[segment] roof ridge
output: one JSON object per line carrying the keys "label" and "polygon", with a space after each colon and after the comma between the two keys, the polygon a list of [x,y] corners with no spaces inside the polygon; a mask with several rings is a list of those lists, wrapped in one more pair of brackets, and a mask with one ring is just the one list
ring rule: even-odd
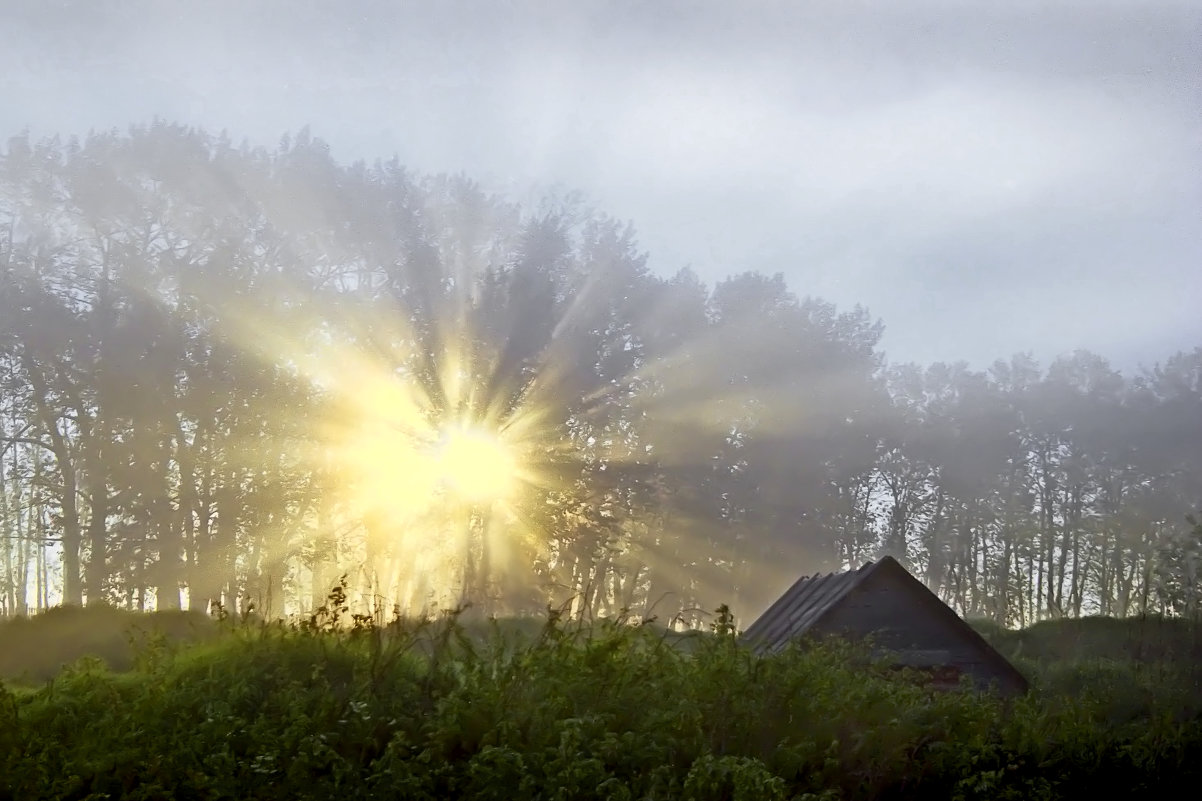
{"label": "roof ridge", "polygon": [[761,640],[771,643],[787,639],[780,636],[787,632],[791,637],[803,634],[862,582],[883,560],[869,561],[859,568],[800,577],[755,621],[744,631],[743,638],[750,640]]}
{"label": "roof ridge", "polygon": [[957,636],[968,643],[992,668],[995,677],[1000,681],[1004,676],[1012,689],[1022,693],[1028,685],[1024,676],[995,648],[929,587],[892,556],[885,555],[856,569],[801,577],[756,620],[748,628],[742,636],[760,653],[780,651],[793,639],[804,635],[857,589],[880,571],[890,574],[899,573],[903,578],[904,595],[931,612],[934,619],[943,621],[938,625],[954,625]]}

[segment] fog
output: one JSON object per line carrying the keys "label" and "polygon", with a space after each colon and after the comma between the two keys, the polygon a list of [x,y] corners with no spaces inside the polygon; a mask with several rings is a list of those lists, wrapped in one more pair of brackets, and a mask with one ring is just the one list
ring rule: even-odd
{"label": "fog", "polygon": [[558,604],[576,617],[640,614],[694,626],[725,602],[745,624],[799,575],[851,567],[892,554],[958,612],[1015,627],[1059,615],[1197,614],[1202,606],[1202,330],[1199,9],[1189,4],[1066,3],[756,6],[697,4],[421,4],[10,4],[1,16],[0,256],[0,612],[22,614],[63,603],[308,615],[342,575],[358,609],[385,604],[413,614],[469,603],[492,613],[524,615]]}
{"label": "fog", "polygon": [[1202,13],[1195,2],[1160,2],[872,3],[354,3],[14,3],[0,12],[0,133],[67,136],[164,118],[269,147],[306,125],[343,161],[392,157],[420,172],[462,172],[526,204],[553,192],[582,192],[598,209],[634,222],[653,271],[666,276],[689,264],[707,284],[746,270],[784,274],[790,289],[847,307],[861,303],[886,324],[882,346],[891,361],[967,361],[978,368],[1021,351],[1045,361],[1084,347],[1129,371],[1196,344],[1202,331],[1194,299],[1202,294],[1202,141],[1199,137]]}

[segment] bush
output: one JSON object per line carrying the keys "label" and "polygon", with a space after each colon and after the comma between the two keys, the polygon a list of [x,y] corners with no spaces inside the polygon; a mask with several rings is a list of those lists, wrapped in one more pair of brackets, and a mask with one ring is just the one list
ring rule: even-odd
{"label": "bush", "polygon": [[0,797],[22,798],[357,799],[380,798],[696,799],[1069,798],[1118,789],[1159,793],[1171,782],[1197,780],[1202,758],[1202,720],[1181,713],[1180,698],[1157,687],[1148,674],[1132,684],[1128,666],[1115,662],[1060,663],[1036,678],[1037,691],[1010,704],[971,692],[933,693],[871,661],[863,649],[833,642],[757,657],[721,629],[675,642],[653,628],[614,620],[587,627],[551,617],[537,628],[498,622],[465,626],[452,616],[435,621],[356,622],[348,628],[326,617],[300,626],[227,627],[219,638],[183,647],[164,638],[144,640],[128,673],[113,673],[99,660],[82,660],[37,691],[0,693]]}

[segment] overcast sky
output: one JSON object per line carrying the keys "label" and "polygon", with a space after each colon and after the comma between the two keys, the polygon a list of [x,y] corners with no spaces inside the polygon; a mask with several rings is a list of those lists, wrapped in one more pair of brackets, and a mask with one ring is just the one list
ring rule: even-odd
{"label": "overcast sky", "polygon": [[1045,361],[1080,347],[1095,350],[1126,370],[1202,344],[1202,2],[1071,0],[820,2],[300,2],[43,2],[0,6],[0,139],[27,129],[36,137],[126,126],[162,117],[268,146],[307,124],[344,161],[396,156],[418,172],[462,171],[523,201],[546,189],[580,190],[600,210],[634,222],[653,269],[668,275],[689,264],[709,284],[746,269],[785,274],[792,290],[847,306],[862,303],[887,326],[883,347],[891,361],[967,360],[977,367],[1024,350]]}

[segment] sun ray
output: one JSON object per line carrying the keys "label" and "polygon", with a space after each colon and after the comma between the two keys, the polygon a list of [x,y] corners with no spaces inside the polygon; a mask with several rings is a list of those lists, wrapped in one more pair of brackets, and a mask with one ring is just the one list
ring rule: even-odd
{"label": "sun ray", "polygon": [[577,534],[573,525],[597,525],[555,510],[555,504],[600,508],[623,500],[588,483],[600,477],[607,483],[614,467],[637,471],[648,458],[639,424],[620,415],[664,408],[682,422],[708,416],[721,399],[700,399],[688,390],[687,359],[679,359],[671,376],[634,359],[623,375],[609,374],[590,352],[622,345],[604,342],[611,334],[590,328],[593,303],[603,302],[603,278],[595,270],[583,275],[577,292],[561,305],[545,341],[516,344],[504,338],[523,335],[503,314],[493,321],[501,335],[479,322],[464,280],[451,281],[441,304],[423,308],[428,299],[361,302],[349,297],[339,301],[340,316],[324,314],[309,327],[285,328],[246,309],[235,315],[235,337],[272,364],[283,364],[312,385],[322,411],[305,424],[313,438],[301,449],[317,469],[328,471],[332,488],[324,516],[361,537],[366,594],[384,595],[409,612],[498,599],[504,585],[532,587],[537,563],[544,582],[564,566],[551,566]]}

